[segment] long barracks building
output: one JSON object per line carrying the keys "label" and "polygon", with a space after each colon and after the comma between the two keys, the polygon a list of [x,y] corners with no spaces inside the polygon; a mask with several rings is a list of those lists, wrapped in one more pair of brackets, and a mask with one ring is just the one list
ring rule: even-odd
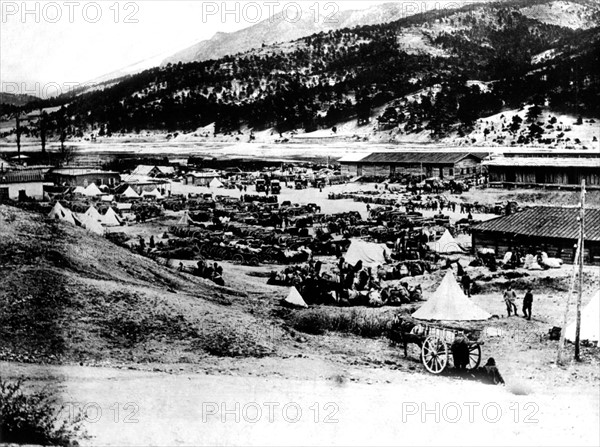
{"label": "long barracks building", "polygon": [[373,177],[390,177],[408,174],[423,175],[429,178],[433,177],[447,180],[473,178],[481,174],[482,160],[487,157],[488,153],[442,152],[427,152],[375,152],[364,156],[350,155],[339,160],[342,174],[354,177],[358,176]]}

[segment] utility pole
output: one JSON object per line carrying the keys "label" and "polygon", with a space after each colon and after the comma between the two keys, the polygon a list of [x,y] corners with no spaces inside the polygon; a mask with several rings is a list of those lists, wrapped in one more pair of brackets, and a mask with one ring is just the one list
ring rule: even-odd
{"label": "utility pole", "polygon": [[582,180],[581,189],[581,199],[580,222],[580,234],[581,242],[579,270],[579,289],[577,303],[576,331],[575,336],[575,360],[580,362],[580,339],[581,317],[581,308],[583,288],[583,269],[584,259],[585,227],[585,180]]}
{"label": "utility pole", "polygon": [[581,240],[578,240],[575,253],[574,259],[574,263],[572,271],[570,285],[565,306],[565,310],[563,316],[563,323],[562,321],[560,340],[558,345],[557,356],[557,364],[562,366],[562,350],[564,346],[565,340],[566,330],[568,323],[568,315],[571,301],[575,286],[575,277],[577,273],[577,264],[580,260]]}

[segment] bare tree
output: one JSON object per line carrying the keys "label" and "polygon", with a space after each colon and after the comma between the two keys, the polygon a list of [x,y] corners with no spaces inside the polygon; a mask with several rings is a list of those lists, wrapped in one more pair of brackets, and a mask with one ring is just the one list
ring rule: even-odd
{"label": "bare tree", "polygon": [[19,161],[20,161],[21,153],[21,133],[20,118],[20,114],[21,113],[17,112],[16,117],[16,136],[18,156]]}
{"label": "bare tree", "polygon": [[40,115],[40,120],[39,124],[40,130],[41,148],[42,154],[46,154],[46,113],[42,109]]}

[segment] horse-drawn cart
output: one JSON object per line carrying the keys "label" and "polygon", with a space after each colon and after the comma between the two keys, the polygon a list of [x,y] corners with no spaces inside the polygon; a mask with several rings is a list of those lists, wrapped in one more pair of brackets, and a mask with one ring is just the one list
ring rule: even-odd
{"label": "horse-drawn cart", "polygon": [[394,340],[404,343],[404,352],[407,357],[407,344],[417,344],[421,348],[420,358],[427,371],[434,374],[441,374],[447,367],[451,359],[455,368],[473,370],[480,365],[482,352],[481,347],[484,343],[478,341],[481,331],[477,330],[436,325],[412,320],[404,320],[396,317],[393,327]]}

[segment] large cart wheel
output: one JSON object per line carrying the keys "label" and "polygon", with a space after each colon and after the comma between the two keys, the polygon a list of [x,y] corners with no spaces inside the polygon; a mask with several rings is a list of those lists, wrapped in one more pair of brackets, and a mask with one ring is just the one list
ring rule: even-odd
{"label": "large cart wheel", "polygon": [[481,358],[481,348],[479,344],[474,343],[469,346],[469,362],[465,369],[470,370],[477,368],[480,364]]}
{"label": "large cart wheel", "polygon": [[434,336],[428,336],[425,340],[422,346],[421,356],[422,362],[425,367],[430,373],[439,374],[443,372],[448,363],[448,352],[449,352],[447,344],[442,340]]}
{"label": "large cart wheel", "polygon": [[244,261],[244,256],[238,253],[234,255],[232,261],[233,259],[234,264],[242,264]]}

